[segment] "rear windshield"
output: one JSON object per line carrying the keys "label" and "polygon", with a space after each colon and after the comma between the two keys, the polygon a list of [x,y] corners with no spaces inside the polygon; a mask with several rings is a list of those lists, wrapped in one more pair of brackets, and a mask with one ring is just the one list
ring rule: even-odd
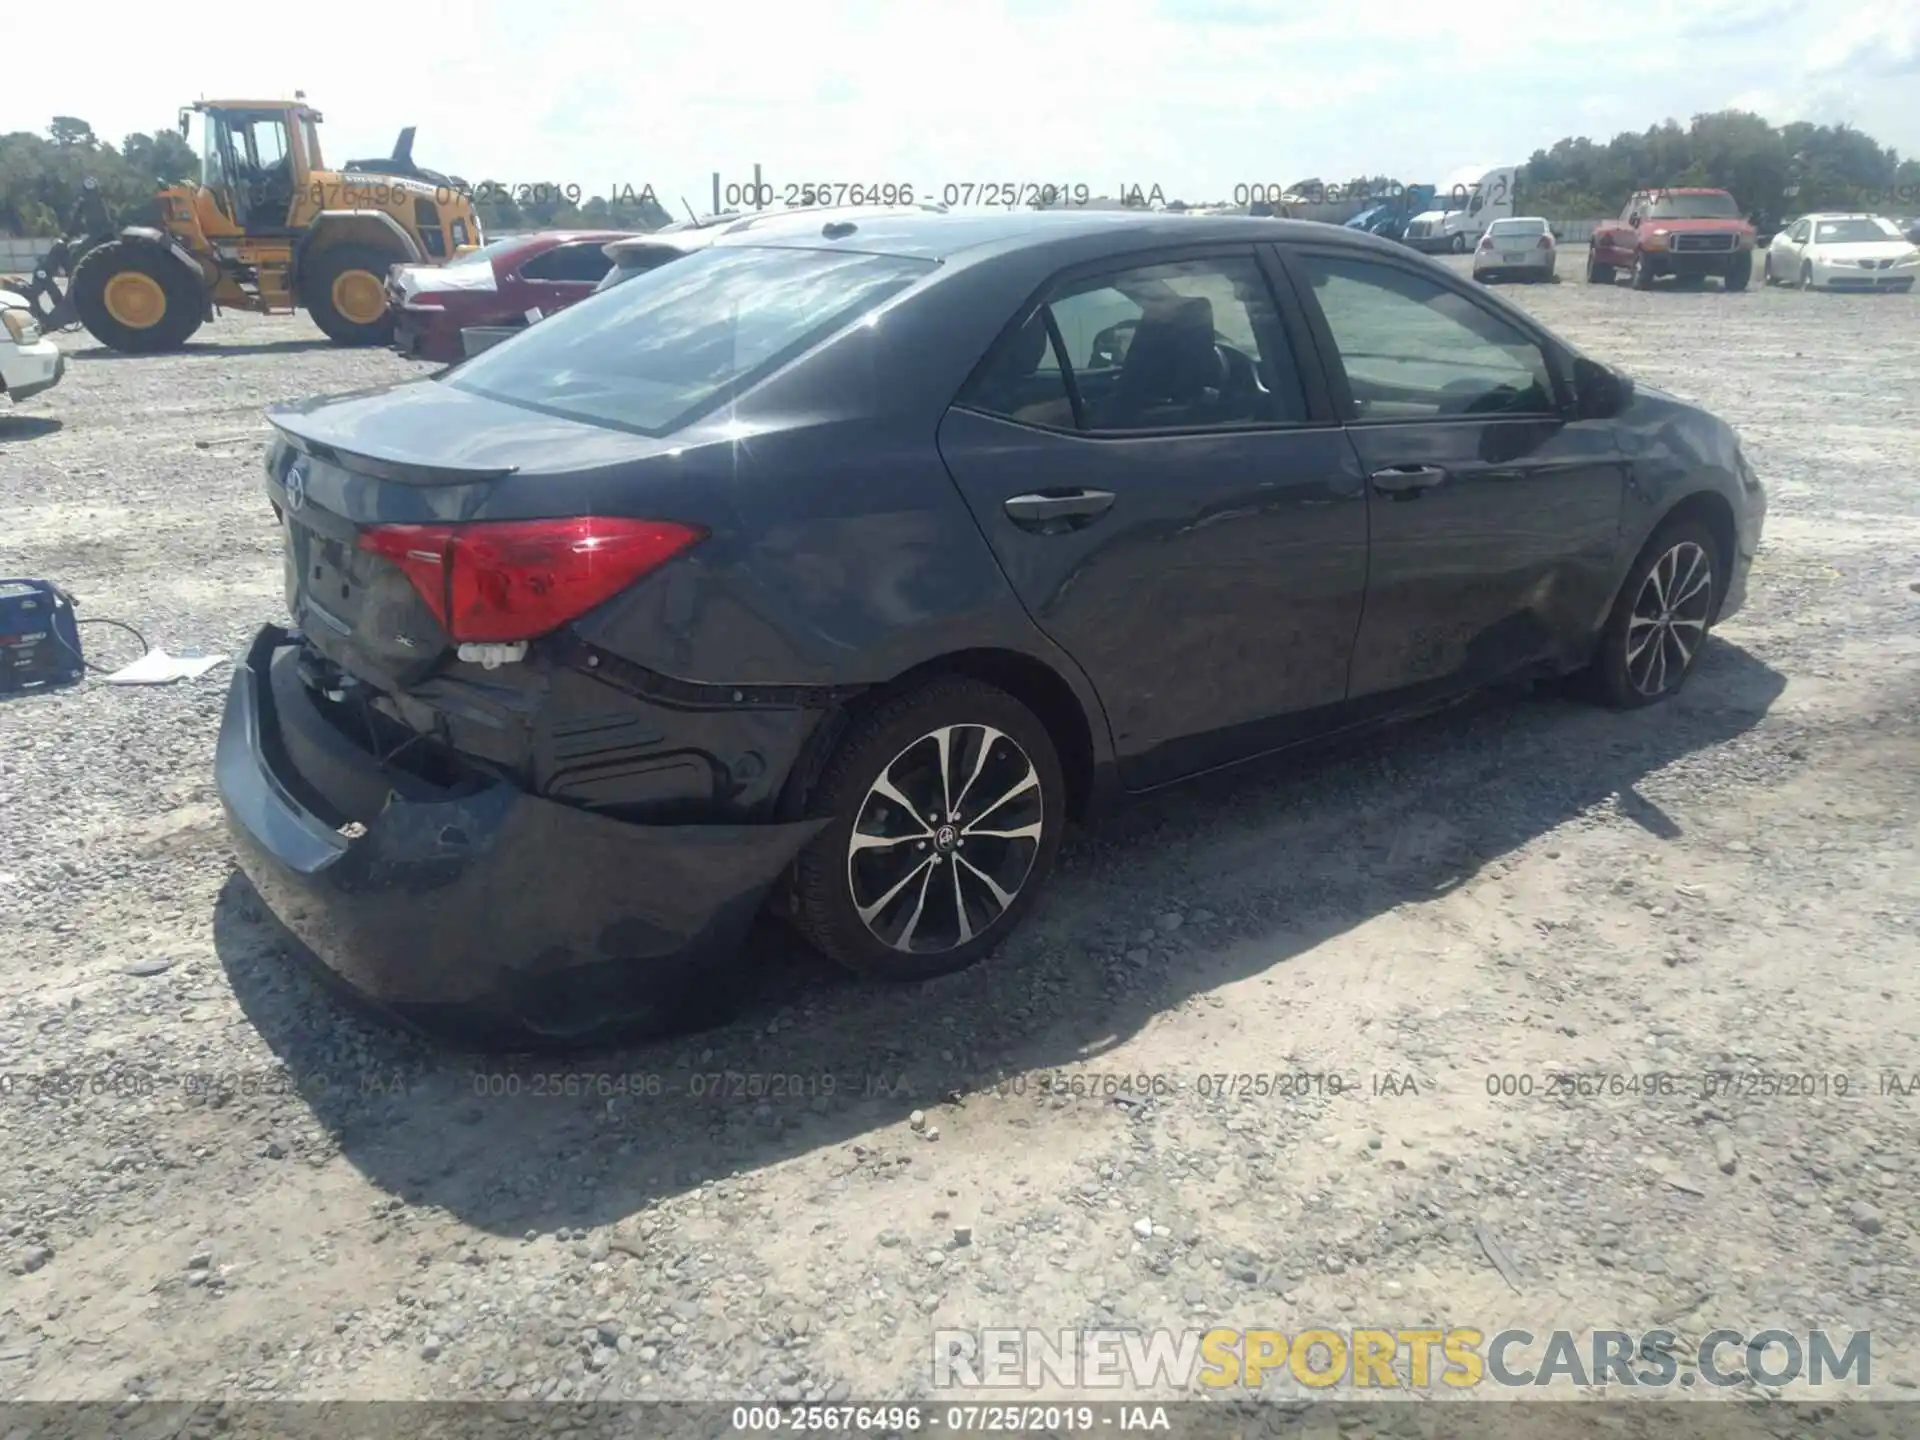
{"label": "rear windshield", "polygon": [[661,245],[618,249],[612,254],[613,265],[597,284],[596,292],[611,289],[686,253],[678,248]]}
{"label": "rear windshield", "polygon": [[1814,237],[1815,243],[1848,243],[1898,240],[1904,237],[1889,221],[1875,218],[1854,218],[1835,221],[1817,222]]}
{"label": "rear windshield", "polygon": [[1546,221],[1539,219],[1509,219],[1496,221],[1491,228],[1491,233],[1496,236],[1506,236],[1539,235],[1547,232]]}
{"label": "rear windshield", "polygon": [[552,316],[464,363],[446,382],[468,391],[550,414],[655,436],[671,433],[867,313],[932,270],[934,262],[906,257],[793,249],[730,247],[708,249],[651,270]]}

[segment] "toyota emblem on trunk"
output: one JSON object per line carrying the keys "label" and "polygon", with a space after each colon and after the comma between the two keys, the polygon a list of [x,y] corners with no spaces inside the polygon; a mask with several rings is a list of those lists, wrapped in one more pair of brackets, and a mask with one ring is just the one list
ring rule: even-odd
{"label": "toyota emblem on trunk", "polygon": [[306,461],[302,458],[295,460],[290,467],[285,480],[285,492],[288,512],[296,512],[302,509],[306,502]]}

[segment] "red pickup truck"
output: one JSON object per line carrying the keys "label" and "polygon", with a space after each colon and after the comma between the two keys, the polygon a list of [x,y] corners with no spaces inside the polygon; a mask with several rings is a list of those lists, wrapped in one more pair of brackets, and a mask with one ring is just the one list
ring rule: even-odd
{"label": "red pickup truck", "polygon": [[1727,290],[1746,290],[1752,275],[1756,231],[1741,213],[1732,195],[1722,189],[1670,188],[1637,191],[1630,197],[1618,220],[1602,223],[1591,237],[1586,274],[1590,283],[1611,284],[1618,270],[1629,271],[1635,289],[1649,289],[1661,275],[1689,281],[1717,275]]}

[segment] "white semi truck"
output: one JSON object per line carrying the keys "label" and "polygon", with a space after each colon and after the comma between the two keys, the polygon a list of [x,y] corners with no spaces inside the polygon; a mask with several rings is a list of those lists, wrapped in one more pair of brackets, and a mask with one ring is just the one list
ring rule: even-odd
{"label": "white semi truck", "polygon": [[1517,165],[1466,167],[1451,174],[1437,188],[1433,207],[1410,220],[1404,237],[1405,243],[1425,252],[1464,253],[1473,249],[1494,221],[1515,215]]}

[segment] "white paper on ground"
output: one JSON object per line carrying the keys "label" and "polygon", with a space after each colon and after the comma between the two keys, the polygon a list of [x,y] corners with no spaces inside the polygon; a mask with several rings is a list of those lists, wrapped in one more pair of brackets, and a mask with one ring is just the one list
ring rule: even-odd
{"label": "white paper on ground", "polygon": [[163,650],[156,648],[138,660],[105,677],[107,683],[129,685],[169,684],[184,678],[196,680],[227,659],[223,656],[213,656],[186,658],[170,656]]}

